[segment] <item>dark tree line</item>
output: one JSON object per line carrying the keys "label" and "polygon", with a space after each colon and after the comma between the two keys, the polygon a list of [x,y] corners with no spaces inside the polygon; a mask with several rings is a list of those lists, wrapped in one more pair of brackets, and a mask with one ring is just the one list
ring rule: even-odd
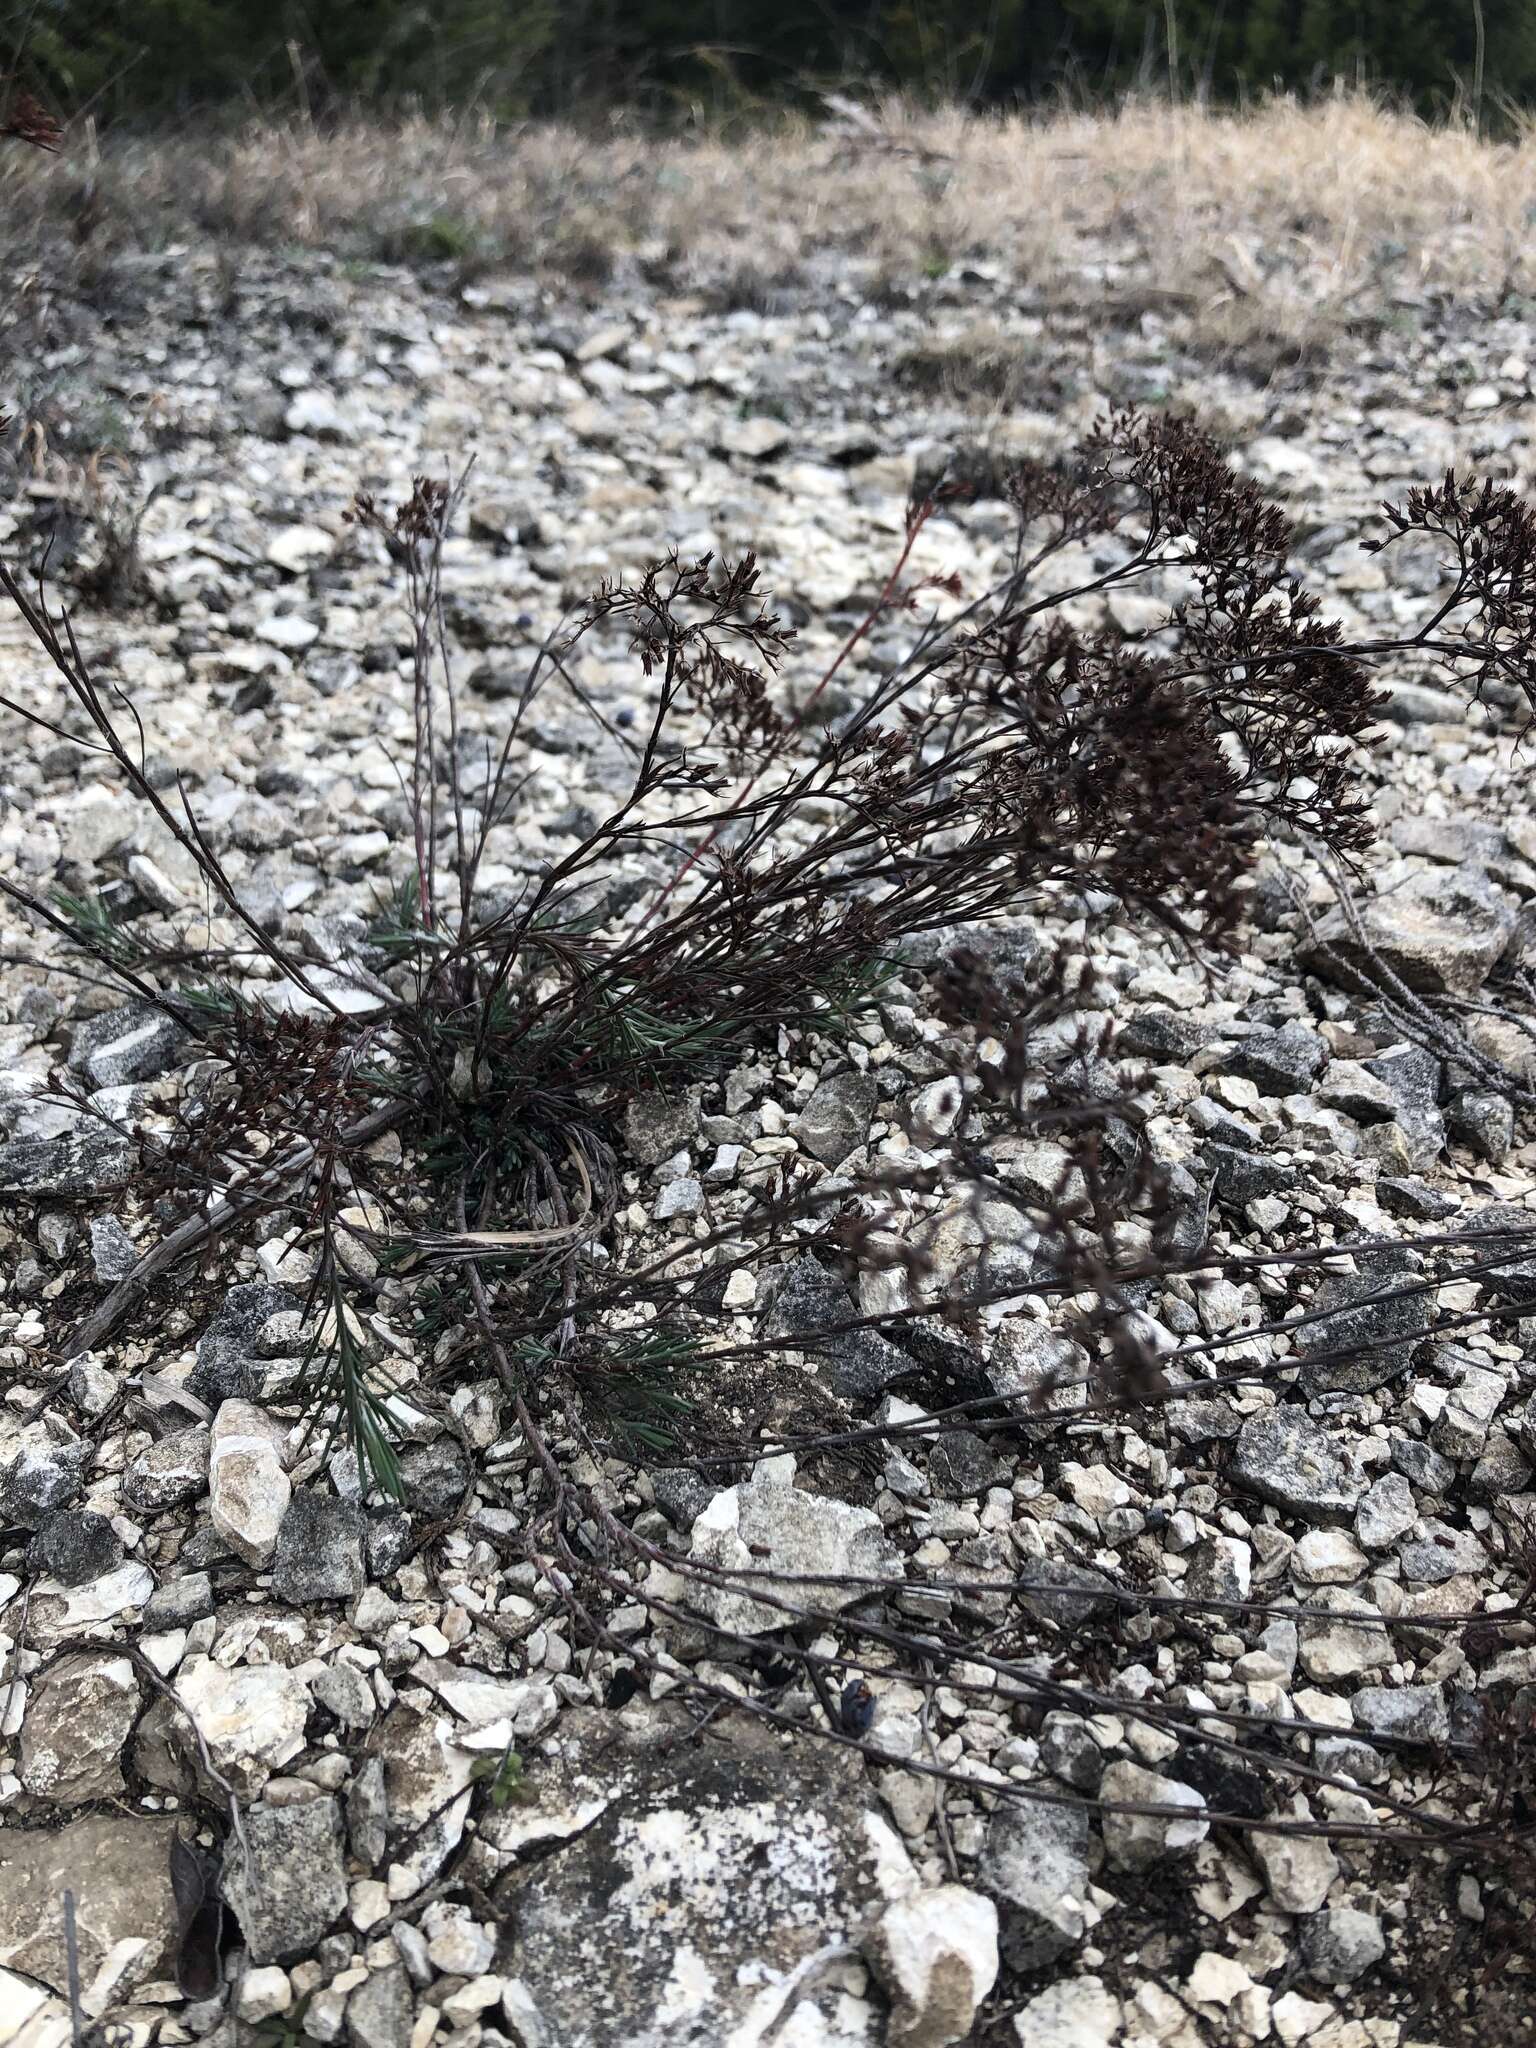
{"label": "dark tree line", "polygon": [[509,111],[572,113],[626,103],[662,113],[715,112],[799,98],[818,85],[858,81],[996,103],[1065,89],[1090,96],[1168,81],[1227,100],[1279,86],[1307,91],[1340,76],[1384,86],[1433,111],[1480,89],[1489,108],[1536,95],[1536,7],[1531,0],[267,0],[4,0],[0,20],[31,74],[69,108],[90,105],[104,116],[299,98],[313,107],[412,95],[432,105],[478,99]]}

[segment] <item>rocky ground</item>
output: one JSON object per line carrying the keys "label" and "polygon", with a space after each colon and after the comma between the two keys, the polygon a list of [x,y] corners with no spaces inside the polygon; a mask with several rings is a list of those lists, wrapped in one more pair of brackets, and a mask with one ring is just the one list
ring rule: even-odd
{"label": "rocky ground", "polygon": [[[768,1458],[740,1481],[616,1461],[583,1477],[663,1554],[889,1583],[895,1612],[954,1625],[958,1584],[1037,1578],[957,1608],[977,1658],[840,1707],[851,1748],[680,1701],[680,1669],[740,1690],[772,1662],[715,1660],[645,1599],[612,1597],[600,1643],[582,1639],[524,1532],[541,1486],[488,1381],[409,1411],[409,1514],[364,1522],[282,1400],[302,1341],[304,1245],[239,1246],[159,1287],[122,1335],[62,1368],[53,1347],[167,1223],[149,1191],[121,1191],[133,1148],[75,1102],[154,1131],[185,1078],[178,1035],[104,989],[45,974],[38,936],[13,915],[0,932],[0,1377],[0,2041],[60,2048],[72,2035],[63,1894],[74,1893],[82,2016],[118,2041],[545,2048],[1002,2042],[1057,2048],[1269,2042],[1363,2048],[1527,2039],[1531,1976],[1519,1863],[1412,1839],[1455,1817],[1451,1764],[1502,1731],[1512,1826],[1524,1825],[1536,1633],[1462,1625],[1527,1599],[1536,1440],[1528,1271],[1355,1308],[1349,1339],[1379,1347],[1342,1365],[1266,1328],[1285,1309],[1350,1306],[1418,1255],[1364,1255],[1298,1292],[1281,1264],[1162,1290],[1144,1305],[1174,1380],[1225,1376],[1169,1406],[1036,1420],[1022,1436],[898,1437],[860,1474]],[[681,550],[755,548],[814,665],[862,614],[894,561],[913,480],[960,474],[976,487],[926,529],[917,567],[985,588],[1007,537],[991,480],[1008,449],[1054,453],[1111,403],[1193,409],[1300,520],[1303,570],[1334,612],[1372,629],[1418,616],[1434,585],[1390,577],[1355,541],[1377,502],[1456,463],[1523,479],[1536,446],[1536,321],[1522,300],[1469,306],[1405,285],[1325,362],[1215,361],[1174,306],[1062,304],[994,265],[907,280],[847,257],[739,306],[626,269],[594,289],[252,251],[234,276],[195,239],[137,263],[106,321],[78,309],[30,365],[30,411],[0,529],[69,588],[138,520],[111,605],[83,594],[75,618],[100,674],[134,696],[160,787],[180,776],[244,900],[322,970],[353,954],[404,872],[410,713],[403,613],[383,550],[342,516],[360,488],[387,502],[475,457],[448,566],[448,620],[469,733],[498,731],[535,636],[604,578]],[[1211,1223],[1222,1254],[1434,1233],[1500,1206],[1531,1213],[1536,1145],[1493,1068],[1448,1067],[1348,984],[1353,934],[1322,874],[1291,849],[1271,861],[1241,952],[1211,973],[1131,929],[1098,939],[1105,1002],[1150,1073],[1158,1153],[1215,1185]],[[1360,887],[1373,948],[1416,989],[1455,999],[1470,1047],[1528,1082],[1536,1059],[1510,1016],[1510,972],[1536,896],[1536,819],[1512,731],[1423,672],[1401,673],[1358,765],[1381,823]],[[630,1120],[626,1228],[636,1242],[704,1237],[764,1162],[898,1162],[935,1135],[953,1052],[915,964],[848,1042],[779,1045],[689,1103],[647,1106]],[[196,875],[66,742],[42,747],[6,712],[0,872],[184,932],[199,916]],[[615,789],[617,742],[570,696],[547,698],[524,742],[524,815],[490,834],[491,882],[534,872]],[[801,1369],[868,1419],[910,1424],[945,1398],[935,1363],[874,1338]],[[1056,1342],[1028,1278],[958,1351],[982,1391],[1029,1387]],[[733,1272],[719,1297],[729,1335],[824,1321],[840,1284],[803,1259],[768,1281]],[[176,1833],[223,1858],[228,1986],[174,1982],[178,1939],[208,1867],[171,1849]],[[620,731],[644,700],[632,659],[598,640],[579,680]],[[1218,1769],[1180,1734],[1200,1714],[1236,1714],[1258,1730]],[[0,622],[8,696],[45,688],[42,660],[15,621]],[[384,1288],[378,1318],[403,1387],[431,1360]],[[717,1617],[750,1644],[774,1633],[775,1613],[735,1589]],[[1056,1708],[997,1668],[1011,1659],[1077,1690]],[[886,621],[859,659],[879,663],[911,629]],[[1492,1296],[1517,1313],[1442,1329]],[[810,1725],[823,1706],[790,1688],[781,1704]],[[860,1589],[805,1596],[829,1618]]]}

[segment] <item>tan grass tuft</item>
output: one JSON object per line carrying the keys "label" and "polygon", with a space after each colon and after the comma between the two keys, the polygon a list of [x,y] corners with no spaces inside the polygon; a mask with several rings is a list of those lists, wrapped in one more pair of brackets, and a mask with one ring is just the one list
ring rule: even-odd
{"label": "tan grass tuft", "polygon": [[1240,115],[1133,102],[1116,113],[991,117],[881,106],[875,134],[792,119],[736,139],[584,134],[558,125],[502,127],[486,120],[355,122],[333,130],[259,122],[234,135],[109,142],[88,166],[18,152],[0,164],[0,200],[15,243],[56,226],[125,245],[192,228],[237,242],[292,242],[372,258],[540,271],[599,288],[616,264],[635,262],[676,289],[724,292],[744,304],[816,266],[878,292],[971,264],[1000,267],[1039,305],[1070,304],[1115,313],[1170,309],[1216,349],[1314,352],[1404,293],[1536,288],[1529,221],[1536,216],[1536,140],[1493,142],[1344,93],[1310,108],[1279,99]]}

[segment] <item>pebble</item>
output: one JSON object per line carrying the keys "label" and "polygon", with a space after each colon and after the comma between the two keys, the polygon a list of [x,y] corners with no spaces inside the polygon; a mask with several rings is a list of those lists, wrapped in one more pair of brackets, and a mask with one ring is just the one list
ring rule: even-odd
{"label": "pebble", "polygon": [[1104,1812],[1102,1822],[1106,1855],[1113,1870],[1143,1872],[1167,1857],[1192,1851],[1208,1835],[1204,1798],[1191,1786],[1130,1763],[1114,1761],[1105,1769],[1098,1792],[1103,1801],[1141,1804],[1166,1809],[1160,1814]]}
{"label": "pebble", "polygon": [[263,1409],[245,1400],[227,1400],[219,1407],[210,1433],[208,1469],[211,1519],[215,1529],[248,1564],[263,1565],[271,1559],[293,1493],[284,1465],[288,1432]]}
{"label": "pebble", "polygon": [[1123,2023],[1120,2003],[1098,1977],[1086,1975],[1053,1983],[1030,1998],[1014,2016],[1013,2023],[1021,2048],[1113,2048]]}
{"label": "pebble", "polygon": [[274,1965],[249,1968],[240,1979],[235,2007],[243,2021],[254,2025],[288,2011],[292,2003],[292,1993],[286,1971]]}
{"label": "pebble", "polygon": [[1316,1913],[1303,1922],[1300,1939],[1302,1956],[1308,1976],[1320,1982],[1338,1985],[1351,1984],[1381,1961],[1387,1948],[1380,1920],[1376,1914],[1344,1906]]}
{"label": "pebble", "polygon": [[[1314,1835],[1256,1829],[1250,1839],[1253,1858],[1263,1876],[1270,1901],[1283,1912],[1301,1915],[1313,1914],[1322,1906],[1341,1866],[1326,1840]],[[1279,1809],[1276,1817],[1310,1824],[1314,1820],[1304,1798],[1298,1794],[1288,1805]]]}

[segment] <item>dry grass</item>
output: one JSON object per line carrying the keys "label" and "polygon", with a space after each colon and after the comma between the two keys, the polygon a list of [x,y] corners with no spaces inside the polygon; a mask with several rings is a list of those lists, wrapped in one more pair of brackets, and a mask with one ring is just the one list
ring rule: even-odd
{"label": "dry grass", "polygon": [[227,245],[293,244],[370,258],[446,263],[462,272],[524,268],[596,285],[626,261],[673,286],[752,304],[783,282],[830,265],[874,294],[969,264],[1001,267],[1039,304],[1077,303],[1129,314],[1172,310],[1217,345],[1315,349],[1403,293],[1535,291],[1536,138],[1491,144],[1459,126],[1432,127],[1357,96],[1305,108],[1280,100],[1240,116],[1133,103],[1118,112],[990,119],[883,107],[878,134],[791,121],[735,139],[592,136],[562,127],[499,128],[488,122],[255,126],[233,135],[111,143],[74,135],[56,160],[16,152],[0,171],[0,200],[15,255],[69,233],[87,270],[125,248],[155,247],[198,230]]}
{"label": "dry grass", "polygon": [[893,367],[900,384],[927,397],[948,397],[964,403],[1007,410],[1027,400],[1040,373],[1040,349],[1038,339],[1009,334],[992,318],[964,322],[958,329],[938,331],[902,356]]}

